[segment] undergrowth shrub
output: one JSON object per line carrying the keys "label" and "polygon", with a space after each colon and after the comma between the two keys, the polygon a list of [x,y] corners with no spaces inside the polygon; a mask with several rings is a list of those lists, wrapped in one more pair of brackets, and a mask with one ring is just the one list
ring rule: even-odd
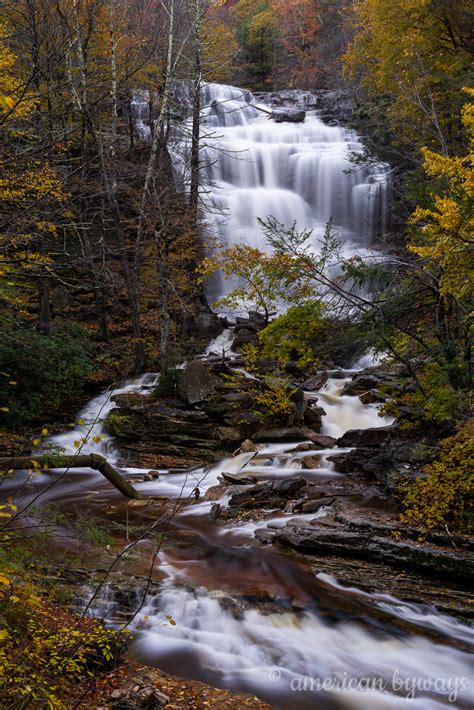
{"label": "undergrowth shrub", "polygon": [[60,606],[70,591],[51,576],[36,572],[31,562],[35,547],[45,541],[41,534],[29,539],[27,548],[17,544],[17,532],[7,526],[17,511],[16,506],[11,502],[0,505],[0,521],[2,525],[0,532],[0,708],[47,708],[61,710],[76,706],[76,702],[71,703],[72,696],[82,696],[84,682],[115,666],[130,636],[128,632],[106,628],[95,619],[76,616]]}
{"label": "undergrowth shrub", "polygon": [[84,378],[92,371],[92,360],[86,334],[80,327],[68,325],[48,336],[27,327],[3,327],[0,332],[0,406],[2,413],[2,423],[7,427],[29,424],[43,415],[45,411],[56,411],[65,399],[77,394],[82,390]]}
{"label": "undergrowth shrub", "polygon": [[426,476],[404,486],[404,493],[402,522],[419,526],[427,531],[435,529],[445,529],[449,531],[470,532],[474,526],[474,477],[472,473],[474,469],[474,419],[461,427],[456,435],[441,441],[441,452],[438,458],[423,469]]}

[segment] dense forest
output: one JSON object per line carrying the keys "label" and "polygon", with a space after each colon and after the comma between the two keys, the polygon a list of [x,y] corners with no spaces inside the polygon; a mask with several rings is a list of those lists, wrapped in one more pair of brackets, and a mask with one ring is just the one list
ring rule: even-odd
{"label": "dense forest", "polygon": [[[474,85],[472,79],[474,3],[469,0],[1,0],[0,7],[0,457],[3,490],[0,499],[0,707],[102,708],[309,707],[360,707],[347,687],[295,688],[290,678],[334,678],[335,671],[384,679],[396,708],[410,701],[408,681],[424,677],[418,665],[405,668],[406,683],[395,688],[391,671],[403,674],[404,647],[384,651],[372,626],[425,657],[424,673],[432,679],[442,674],[438,649],[446,649],[445,681],[458,681],[455,696],[434,686],[416,688],[418,707],[469,707],[467,652],[472,635],[466,589],[472,581],[473,467],[472,380]],[[356,628],[330,662],[306,650],[344,623]],[[410,607],[406,615],[365,609],[384,593]],[[290,613],[295,616],[286,655],[271,620]],[[371,670],[342,659],[373,642]],[[422,606],[427,604],[440,621],[424,627]],[[247,677],[246,657],[262,671],[258,682]],[[208,639],[206,633],[234,639],[232,648]],[[251,543],[237,537],[253,525]],[[268,682],[268,669],[278,670],[278,682]],[[276,510],[283,522],[270,533]]]}

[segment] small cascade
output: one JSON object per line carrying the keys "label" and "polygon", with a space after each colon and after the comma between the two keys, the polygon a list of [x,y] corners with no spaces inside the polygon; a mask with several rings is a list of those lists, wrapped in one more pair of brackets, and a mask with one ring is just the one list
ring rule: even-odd
{"label": "small cascade", "polygon": [[157,385],[159,375],[148,373],[131,380],[126,381],[120,387],[107,390],[90,401],[78,415],[76,425],[67,432],[49,437],[46,444],[54,449],[58,449],[67,454],[77,453],[78,443],[81,443],[81,453],[87,454],[94,453],[107,457],[110,463],[117,463],[118,455],[109,437],[105,432],[103,423],[110,411],[116,407],[114,399],[117,395],[134,393],[143,395],[147,394]]}
{"label": "small cascade", "polygon": [[326,413],[323,422],[322,433],[335,438],[339,438],[347,431],[355,429],[366,429],[387,426],[393,422],[392,418],[379,416],[379,406],[372,404],[364,405],[357,396],[342,395],[345,385],[349,383],[351,379],[329,379],[318,393],[318,397]]}

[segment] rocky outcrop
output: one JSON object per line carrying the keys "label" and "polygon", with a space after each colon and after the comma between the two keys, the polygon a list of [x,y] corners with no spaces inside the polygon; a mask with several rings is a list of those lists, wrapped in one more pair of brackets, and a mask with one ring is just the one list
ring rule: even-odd
{"label": "rocky outcrop", "polygon": [[241,317],[237,317],[234,329],[235,336],[232,347],[233,350],[237,350],[244,345],[253,342],[257,342],[258,338],[258,333],[266,326],[266,320],[263,315],[255,311],[250,311],[247,318]]}
{"label": "rocky outcrop", "polygon": [[[166,396],[160,396],[161,389],[145,398],[135,394],[118,395],[115,399],[117,406],[107,417],[106,424],[108,432],[116,437],[117,443],[130,460],[155,467],[166,464],[164,456],[182,458],[182,465],[207,462],[236,449],[243,440],[252,439],[255,444],[272,441],[288,441],[315,440],[315,447],[326,446],[317,440],[324,412],[314,401],[311,406],[299,386],[286,384],[285,407],[274,411],[258,402],[259,395],[277,393],[282,386],[280,378],[260,373],[257,368],[251,376],[237,369],[235,363],[211,356],[205,359],[191,361],[183,368],[171,373],[166,382]],[[237,337],[251,333],[254,338],[264,323],[263,317],[256,313],[250,313],[248,318],[239,318],[236,327]],[[181,463],[177,461],[170,464],[173,468]]]}
{"label": "rocky outcrop", "polygon": [[254,94],[256,99],[264,102],[273,107],[290,108],[305,110],[317,110],[322,119],[331,125],[347,124],[352,120],[356,104],[353,97],[349,92],[341,90],[321,90],[316,92],[293,90],[285,90],[274,92],[262,92]]}
{"label": "rocky outcrop", "polygon": [[187,363],[183,370],[178,372],[177,383],[177,395],[187,404],[194,404],[203,402],[214,392],[216,387],[220,382],[219,378],[210,371],[210,369],[205,367],[202,362],[196,360]]}
{"label": "rocky outcrop", "polygon": [[316,432],[319,432],[322,426],[322,418],[326,413],[324,409],[312,402],[305,408],[304,417],[304,422],[306,426]]}
{"label": "rocky outcrop", "polygon": [[427,431],[419,428],[415,428],[407,430],[393,425],[379,430],[368,430],[364,433],[358,431],[348,432],[336,442],[341,446],[355,446],[352,451],[329,458],[334,464],[337,471],[345,474],[364,473],[369,480],[375,481],[388,494],[398,494],[400,485],[403,481],[421,476],[425,466],[433,461],[439,452],[438,440]]}
{"label": "rocky outcrop", "polygon": [[177,401],[174,405],[158,401],[151,402],[135,395],[119,395],[115,400],[119,407],[110,412],[105,423],[108,432],[116,437],[121,450],[132,460],[138,460],[144,455],[157,455],[164,454],[193,461],[213,460],[224,448],[219,440],[216,426],[204,412],[194,409],[187,410]]}
{"label": "rocky outcrop", "polygon": [[[274,541],[307,554],[316,555],[328,555],[360,559],[418,570],[426,574],[441,577],[445,575],[464,581],[472,580],[474,576],[474,558],[468,550],[455,550],[444,546],[397,539],[398,526],[361,517],[352,517],[341,514],[334,514],[321,519],[310,521],[291,520],[282,528],[275,532]],[[414,536],[420,531],[413,531]]]}
{"label": "rocky outcrop", "polygon": [[397,434],[399,430],[398,425],[394,424],[389,426],[359,430],[350,430],[337,440],[336,444],[341,448],[356,447],[360,447],[365,445],[374,446],[379,446],[385,443],[393,436]]}
{"label": "rocky outcrop", "polygon": [[353,95],[346,91],[340,90],[317,91],[317,102],[316,107],[322,120],[332,125],[348,124],[353,120],[354,112],[356,105]]}

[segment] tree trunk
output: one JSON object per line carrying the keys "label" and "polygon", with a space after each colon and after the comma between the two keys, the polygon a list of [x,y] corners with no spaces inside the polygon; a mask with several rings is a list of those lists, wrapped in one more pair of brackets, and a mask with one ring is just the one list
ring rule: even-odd
{"label": "tree trunk", "polygon": [[135,488],[114,468],[110,465],[104,457],[97,454],[58,455],[52,454],[40,456],[25,456],[0,459],[0,469],[6,471],[11,469],[16,470],[23,470],[34,469],[39,465],[40,469],[46,466],[50,469],[59,468],[63,469],[80,468],[90,468],[98,471],[122,493],[125,497],[133,499],[140,499],[141,497]]}
{"label": "tree trunk", "polygon": [[50,317],[49,285],[47,276],[43,275],[38,278],[39,313],[39,330],[46,335],[50,335],[51,330]]}
{"label": "tree trunk", "polygon": [[193,108],[192,142],[191,149],[191,173],[190,196],[190,205],[194,214],[194,218],[197,223],[197,217],[199,197],[200,167],[200,133],[201,105],[200,94],[202,77],[201,70],[201,52],[199,40],[199,30],[197,29],[196,45],[195,50],[195,65],[194,70],[195,74],[194,85]]}

